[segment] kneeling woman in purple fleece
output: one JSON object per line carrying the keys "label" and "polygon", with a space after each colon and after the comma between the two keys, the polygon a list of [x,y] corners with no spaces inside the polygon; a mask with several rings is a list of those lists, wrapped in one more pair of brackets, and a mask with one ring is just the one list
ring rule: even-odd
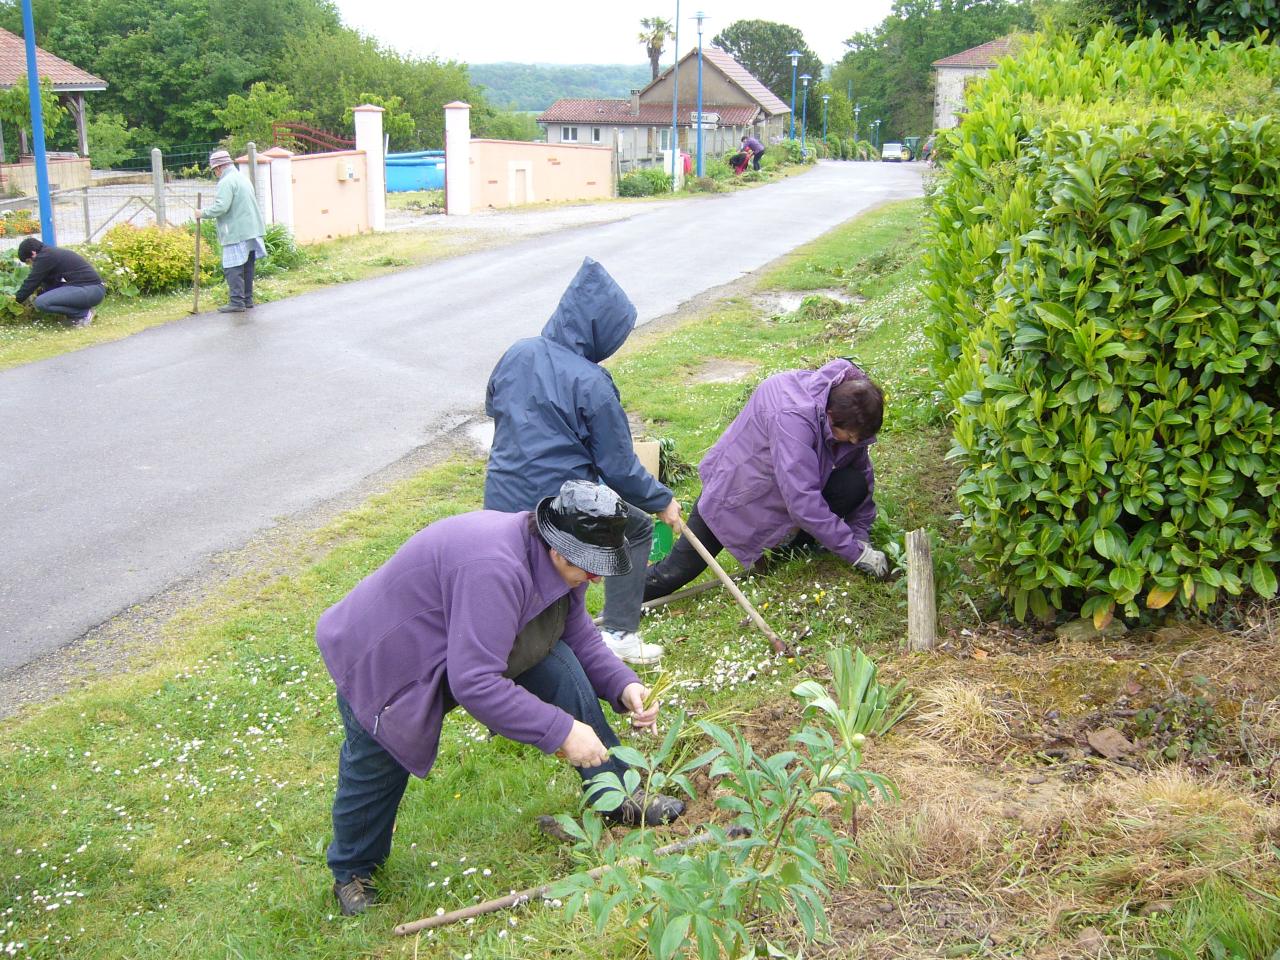
{"label": "kneeling woman in purple fleece", "polygon": [[[837,358],[817,370],[788,370],[765,379],[698,467],[704,487],[686,523],[713,555],[726,548],[744,567],[754,564],[766,550],[786,543],[793,547],[818,545],[843,558],[866,574],[882,579],[889,572],[885,555],[871,546],[867,537],[875,516],[874,473],[868,449],[875,441],[883,419],[883,392],[853,362]],[[647,571],[645,600],[665,596],[694,579],[707,566],[691,545],[681,538],[667,557]]]}
{"label": "kneeling woman in purple fleece", "polygon": [[[345,729],[332,816],[335,835],[326,855],[343,915],[362,913],[377,897],[370,876],[389,856],[396,813],[411,773],[425,778],[436,758],[444,714],[458,706],[496,733],[567,759],[585,780],[610,770],[621,777],[627,767],[607,752],[619,742],[600,708],[602,698],[638,728],[654,728],[659,706],[643,707],[648,690],[603,642],[583,604],[588,582],[630,571],[625,539],[628,512],[620,499],[607,487],[580,480],[566,482],[556,497],[545,497],[531,513],[477,511],[440,520],[416,534],[389,560],[319,618],[316,641],[337,687],[337,704]],[[622,823],[669,823],[683,812],[683,803],[668,796],[633,797],[605,816]]]}

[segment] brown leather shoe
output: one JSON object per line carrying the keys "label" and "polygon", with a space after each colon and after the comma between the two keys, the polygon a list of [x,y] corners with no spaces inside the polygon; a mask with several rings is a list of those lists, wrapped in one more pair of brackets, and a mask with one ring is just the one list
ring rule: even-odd
{"label": "brown leather shoe", "polygon": [[368,908],[377,902],[377,891],[372,885],[370,878],[366,877],[354,876],[345,884],[335,883],[333,888],[335,896],[339,903],[342,915],[347,916],[354,916],[366,912]]}

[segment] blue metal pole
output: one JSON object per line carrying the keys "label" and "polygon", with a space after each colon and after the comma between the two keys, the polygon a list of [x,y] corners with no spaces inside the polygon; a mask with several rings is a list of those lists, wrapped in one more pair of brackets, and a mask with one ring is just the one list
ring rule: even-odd
{"label": "blue metal pole", "polygon": [[698,27],[697,108],[697,152],[696,173],[698,177],[702,177],[704,172],[703,153],[703,122],[702,111],[703,107],[702,94],[702,67],[703,63],[702,50],[702,28],[703,14],[701,10],[696,16]]}
{"label": "blue metal pole", "polygon": [[41,226],[42,241],[48,245],[57,245],[51,203],[44,132],[41,97],[36,55],[35,35],[31,0],[23,0],[22,4],[29,96]]}
{"label": "blue metal pole", "polygon": [[803,101],[802,110],[802,158],[806,156],[807,107],[807,99],[808,81],[812,78],[807,74],[800,77],[804,81],[802,97]]}
{"label": "blue metal pole", "polygon": [[678,139],[678,64],[679,60],[678,47],[679,42],[680,2],[676,0],[675,29],[673,43],[673,66],[672,75],[673,89],[672,112],[671,145],[672,155],[672,186],[673,192],[679,179],[676,167],[681,161]]}

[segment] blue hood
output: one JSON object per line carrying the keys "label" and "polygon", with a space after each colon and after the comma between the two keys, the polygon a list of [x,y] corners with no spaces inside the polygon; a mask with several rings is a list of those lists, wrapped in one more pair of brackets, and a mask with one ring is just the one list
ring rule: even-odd
{"label": "blue hood", "polygon": [[556,309],[542,331],[542,336],[595,363],[605,360],[619,349],[635,326],[637,310],[620,286],[598,262],[588,256],[564,293]]}

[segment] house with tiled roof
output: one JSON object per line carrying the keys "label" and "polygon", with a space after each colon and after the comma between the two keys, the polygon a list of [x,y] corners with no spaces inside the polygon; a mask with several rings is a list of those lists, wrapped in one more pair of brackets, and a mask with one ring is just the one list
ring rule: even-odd
{"label": "house with tiled roof", "polygon": [[1017,35],[1009,35],[968,49],[936,61],[932,65],[935,70],[935,100],[934,129],[945,129],[957,126],[964,107],[966,86],[976,78],[983,76],[993,68],[1000,59],[1013,55],[1017,39]]}
{"label": "house with tiled roof", "polygon": [[[673,97],[678,82],[676,125],[679,148],[693,155],[698,131],[693,119],[697,111],[697,49],[692,50],[642,90],[633,91],[630,99],[558,99],[536,119],[546,132],[548,142],[598,145],[616,148],[621,171],[662,164],[662,151],[671,148]],[[703,149],[704,157],[738,149],[742,137],[750,133],[766,144],[783,136],[790,109],[729,54],[715,47],[703,47],[702,79]]]}
{"label": "house with tiled roof", "polygon": [[[88,145],[84,93],[104,90],[108,87],[106,82],[73,64],[37,47],[36,54],[37,70],[40,77],[49,79],[53,90],[70,112],[76,124],[80,156],[88,156]],[[25,43],[23,38],[0,28],[0,90],[6,90],[17,84],[27,84],[27,69]],[[26,152],[25,131],[22,131],[22,152]],[[0,130],[0,146],[2,146],[4,130]]]}

